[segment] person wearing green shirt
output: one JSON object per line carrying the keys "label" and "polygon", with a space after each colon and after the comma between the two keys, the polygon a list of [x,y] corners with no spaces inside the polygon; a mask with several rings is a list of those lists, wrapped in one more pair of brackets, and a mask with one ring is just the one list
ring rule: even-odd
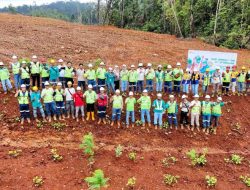
{"label": "person wearing green shirt", "polygon": [[45,82],[48,81],[49,81],[49,64],[48,64],[46,59],[45,58],[41,58],[40,73],[42,81],[42,88],[45,88]]}
{"label": "person wearing green shirt", "polygon": [[56,105],[56,114],[59,118],[59,120],[65,119],[66,112],[65,107],[64,99],[65,95],[65,92],[63,88],[62,90],[62,83],[60,82],[58,82],[55,90],[53,95],[54,97],[54,98]]}
{"label": "person wearing green shirt", "polygon": [[136,85],[138,78],[138,72],[136,70],[134,65],[131,65],[131,69],[128,74],[129,87],[129,91],[137,92],[136,91]]}
{"label": "person wearing green shirt", "polygon": [[157,129],[157,125],[159,125],[160,130],[161,129],[163,124],[162,119],[163,115],[165,111],[166,107],[164,100],[162,100],[162,94],[160,93],[157,94],[157,99],[153,101],[152,107],[154,107],[154,121],[155,129]]}
{"label": "person wearing green shirt", "polygon": [[124,65],[123,64],[122,69],[120,72],[121,87],[121,92],[124,94],[122,95],[126,95],[123,93],[126,93],[128,84],[128,72],[127,67],[128,66]]}
{"label": "person wearing green shirt", "polygon": [[40,88],[40,64],[36,55],[33,55],[32,57],[32,61],[30,63],[31,74],[32,82],[32,86],[38,86],[36,87]]}
{"label": "person wearing green shirt", "polygon": [[16,90],[18,90],[21,84],[20,68],[21,66],[19,60],[18,62],[18,57],[15,55],[12,56],[12,61],[11,66],[12,72],[14,76],[14,85]]}
{"label": "person wearing green shirt", "polygon": [[29,90],[30,84],[30,70],[28,66],[27,65],[25,60],[24,60],[20,63],[22,63],[20,70],[21,78],[21,84],[24,84],[25,85],[27,90]]}
{"label": "person wearing green shirt", "polygon": [[169,100],[166,104],[166,108],[168,113],[168,122],[170,129],[172,129],[172,125],[174,125],[176,130],[177,130],[178,124],[177,119],[178,109],[178,105],[176,101],[175,102],[175,98],[174,95],[169,95]]}
{"label": "person wearing green shirt", "polygon": [[162,88],[164,77],[164,73],[162,69],[162,65],[158,65],[157,71],[155,72],[156,82],[156,92],[158,93],[162,92]]}
{"label": "person wearing green shirt", "polygon": [[167,93],[167,91],[170,95],[172,92],[172,85],[173,77],[172,66],[170,65],[168,65],[167,68],[164,73],[164,92]]}
{"label": "person wearing green shirt", "polygon": [[237,77],[238,95],[239,96],[243,95],[245,91],[246,81],[246,77],[247,71],[246,73],[246,68],[247,67],[243,66],[241,72],[240,71]]}
{"label": "person wearing green shirt", "polygon": [[180,90],[181,82],[183,74],[183,70],[181,68],[181,63],[178,62],[176,65],[176,67],[173,71],[173,75],[174,87],[174,92],[180,96]]}
{"label": "person wearing green shirt", "polygon": [[76,72],[76,70],[72,67],[72,63],[71,62],[67,62],[67,66],[65,66],[65,75],[64,73],[65,84],[69,83],[67,82],[69,81],[73,82],[71,83],[74,84],[74,82],[73,78]]}
{"label": "person wearing green shirt", "polygon": [[152,69],[152,65],[153,64],[149,63],[147,64],[147,68],[145,72],[146,82],[146,89],[149,90],[147,91],[152,93],[153,91],[153,81],[155,77],[155,72],[153,68]]}
{"label": "person wearing green shirt", "polygon": [[105,68],[105,64],[106,63],[102,62],[101,61],[100,66],[98,69],[97,67],[96,74],[98,86],[98,89],[102,88],[100,87],[105,87],[106,85],[105,86],[106,72],[107,72]]}
{"label": "person wearing green shirt", "polygon": [[227,95],[228,97],[229,93],[229,89],[231,81],[231,75],[230,66],[227,66],[226,69],[226,71],[222,73],[222,95]]}
{"label": "person wearing green shirt", "polygon": [[12,91],[12,86],[10,80],[10,75],[9,71],[5,66],[4,68],[4,63],[2,62],[0,62],[0,78],[4,92],[4,94],[7,94],[7,90]]}
{"label": "person wearing green shirt", "polygon": [[86,72],[84,76],[85,76],[86,79],[87,77],[87,81],[88,85],[92,85],[93,88],[96,92],[96,73],[94,69],[93,70],[93,66],[92,64],[88,64],[88,68],[89,68]]}
{"label": "person wearing green shirt", "polygon": [[200,127],[199,129],[200,125],[199,121],[201,110],[201,102],[199,100],[199,95],[197,94],[193,96],[194,100],[192,101],[191,102],[189,108],[190,106],[191,112],[191,131],[194,131],[195,124],[197,129],[199,131],[200,131]]}
{"label": "person wearing green shirt", "polygon": [[126,124],[128,129],[129,125],[129,118],[131,115],[132,127],[134,127],[135,117],[134,107],[136,103],[136,100],[132,91],[129,92],[129,97],[127,97],[125,101],[126,107]]}
{"label": "person wearing green shirt", "polygon": [[140,105],[141,109],[141,120],[143,128],[145,127],[145,120],[144,116],[146,115],[149,128],[151,125],[150,111],[151,105],[151,99],[149,95],[148,97],[148,92],[145,88],[145,90],[143,90],[143,94],[142,95],[137,101]]}
{"label": "person wearing green shirt", "polygon": [[209,131],[211,119],[211,113],[212,103],[210,101],[210,96],[208,95],[205,96],[205,101],[202,101],[202,115],[203,131],[204,133],[209,134]]}
{"label": "person wearing green shirt", "polygon": [[86,120],[88,121],[90,118],[90,113],[91,115],[92,121],[96,120],[95,119],[94,113],[95,109],[94,110],[95,106],[95,103],[97,99],[97,95],[95,91],[93,91],[93,87],[90,83],[88,86],[88,90],[84,92],[86,93],[82,94],[84,95],[82,96],[86,98],[87,109],[86,107],[87,112],[87,116]]}
{"label": "person wearing green shirt", "polygon": [[115,121],[117,120],[118,129],[119,127],[120,129],[120,124],[121,114],[123,106],[123,99],[121,95],[120,96],[120,91],[118,88],[115,92],[115,95],[111,97],[110,102],[111,102],[113,106],[112,107],[112,119],[111,126],[113,126]]}

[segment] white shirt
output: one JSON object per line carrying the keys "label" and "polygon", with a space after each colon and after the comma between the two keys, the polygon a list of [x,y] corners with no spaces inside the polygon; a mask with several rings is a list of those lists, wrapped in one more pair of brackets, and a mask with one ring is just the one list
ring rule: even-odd
{"label": "white shirt", "polygon": [[[59,73],[59,77],[64,77],[65,73],[65,69],[62,69]],[[58,65],[58,67],[59,71],[61,67],[65,67],[66,66]]]}
{"label": "white shirt", "polygon": [[189,108],[189,104],[191,104],[187,101],[185,102],[181,102],[180,105],[181,111],[186,112],[188,112]]}
{"label": "white shirt", "polygon": [[86,80],[84,76],[85,70],[83,69],[77,69],[76,73],[78,81],[85,81]]}
{"label": "white shirt", "polygon": [[73,100],[72,96],[75,92],[75,90],[72,86],[71,88],[65,88],[65,91],[66,101],[70,101]]}
{"label": "white shirt", "polygon": [[145,69],[143,68],[139,68],[137,69],[138,75],[138,80],[140,81],[144,81],[145,75]]}

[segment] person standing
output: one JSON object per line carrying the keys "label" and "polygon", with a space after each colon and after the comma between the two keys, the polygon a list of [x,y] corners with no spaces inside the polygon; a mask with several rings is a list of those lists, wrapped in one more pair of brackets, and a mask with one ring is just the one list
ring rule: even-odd
{"label": "person standing", "polygon": [[208,93],[208,92],[210,84],[211,77],[210,74],[210,70],[207,68],[205,73],[204,73],[202,77],[203,83],[203,87],[202,85],[203,91],[203,92],[206,96]]}
{"label": "person standing", "polygon": [[180,87],[183,74],[183,70],[181,68],[181,63],[178,62],[176,65],[176,67],[173,71],[173,75],[174,87],[174,91],[179,97],[180,95]]}
{"label": "person standing", "polygon": [[138,73],[135,69],[135,66],[133,65],[131,65],[131,69],[128,74],[129,87],[129,91],[134,91],[132,92],[136,93],[136,85],[138,78]]}
{"label": "person standing", "polygon": [[120,96],[120,91],[118,88],[115,92],[115,95],[111,97],[110,102],[111,104],[112,102],[112,119],[111,126],[113,126],[115,121],[117,121],[118,128],[120,128],[121,124],[120,123],[121,115],[123,107],[123,99],[121,95]]}
{"label": "person standing", "polygon": [[208,95],[205,96],[205,101],[202,101],[202,115],[203,131],[204,133],[209,134],[209,130],[211,121],[211,105],[212,105],[210,101],[210,96]]}
{"label": "person standing", "polygon": [[128,96],[125,100],[126,108],[126,125],[128,129],[129,127],[129,119],[131,116],[132,127],[134,127],[135,119],[135,113],[134,109],[136,102],[136,98],[135,100],[134,94],[131,90],[129,93],[129,98]]}
{"label": "person standing", "polygon": [[186,95],[182,95],[182,102],[180,104],[181,113],[180,117],[180,121],[181,129],[185,128],[182,126],[187,126],[188,130],[190,130],[189,123],[189,117],[188,119],[189,113],[189,109],[190,103],[187,99],[187,96]]}
{"label": "person standing", "polygon": [[0,78],[4,92],[4,94],[7,94],[8,90],[11,91],[12,91],[12,86],[10,80],[10,75],[9,71],[5,66],[4,68],[4,63],[2,62],[0,62]]}
{"label": "person standing", "polygon": [[114,79],[115,90],[120,89],[120,70],[118,65],[115,65],[114,69],[115,81]]}
{"label": "person standing", "polygon": [[104,87],[101,87],[100,90],[100,92],[97,97],[97,113],[99,120],[98,119],[98,124],[99,124],[103,121],[104,124],[106,124],[106,111],[108,104],[108,97],[106,93],[105,94],[105,90]]}
{"label": "person standing", "polygon": [[83,64],[81,63],[80,62],[79,67],[76,71],[77,80],[78,82],[78,86],[82,88],[83,91],[87,90],[86,89],[86,78],[84,77],[85,71],[83,67]]}
{"label": "person standing", "polygon": [[64,100],[65,92],[62,88],[62,84],[63,83],[59,82],[57,84],[56,90],[55,88],[54,94],[53,94],[56,105],[56,114],[58,118],[59,116],[59,120],[65,119],[65,115],[66,113]]}
{"label": "person standing", "polygon": [[175,102],[175,98],[174,95],[169,95],[169,100],[166,105],[167,113],[168,111],[168,123],[171,130],[173,125],[174,125],[176,130],[178,129],[178,123],[177,119],[178,109],[178,105],[176,101]]}
{"label": "person standing", "polygon": [[88,64],[88,68],[90,68],[86,71],[85,76],[87,79],[87,81],[88,85],[92,85],[93,88],[96,92],[96,73],[94,69],[93,70],[93,66],[92,64]]}
{"label": "person standing", "polygon": [[97,68],[96,73],[97,81],[98,85],[98,89],[100,89],[102,87],[104,88],[106,86],[105,82],[106,78],[106,74],[107,72],[105,68],[105,63],[103,62],[101,62],[99,67]]}
{"label": "person standing", "polygon": [[163,82],[164,78],[164,73],[162,69],[162,65],[158,65],[157,70],[155,73],[156,81],[156,91],[157,93],[161,93],[162,91]]}
{"label": "person standing", "polygon": [[245,88],[246,86],[245,87],[246,81],[246,68],[247,67],[243,66],[241,72],[240,71],[237,77],[238,87],[238,96],[244,95]]}
{"label": "person standing", "polygon": [[238,72],[236,69],[237,68],[235,64],[232,68],[231,77],[231,87],[232,95],[235,95],[236,91],[237,81],[237,77],[239,73]]}
{"label": "person standing", "polygon": [[40,70],[42,81],[42,88],[46,87],[45,86],[45,82],[48,81],[49,81],[49,65],[46,60],[45,58],[41,58],[41,62],[42,64],[40,66]]}
{"label": "person standing", "polygon": [[33,55],[32,57],[32,61],[30,63],[31,74],[32,82],[32,86],[38,86],[36,87],[40,88],[40,64],[36,55]]}
{"label": "person standing", "polygon": [[146,88],[149,94],[150,92],[152,95],[153,91],[154,86],[153,81],[155,77],[155,72],[153,68],[152,69],[152,65],[153,64],[149,63],[147,64],[147,68],[145,72],[146,80]]}
{"label": "person standing", "polygon": [[123,64],[122,69],[120,73],[121,87],[121,89],[122,95],[126,95],[127,88],[128,84],[128,73],[129,73],[127,69],[127,67],[128,66],[124,65]]}
{"label": "person standing", "polygon": [[87,120],[86,118],[87,122],[90,118],[90,113],[91,115],[92,121],[96,120],[95,119],[94,115],[95,107],[95,103],[97,99],[97,95],[95,91],[93,91],[93,87],[90,83],[88,86],[88,90],[86,91],[85,92],[83,96],[86,97],[87,111]]}
{"label": "person standing", "polygon": [[198,90],[199,88],[199,84],[200,76],[198,72],[198,70],[194,70],[191,76],[191,83],[192,91],[193,95],[199,94]]}
{"label": "person standing", "polygon": [[12,62],[10,66],[12,70],[12,72],[14,76],[14,85],[16,90],[18,90],[20,88],[21,82],[20,68],[21,66],[18,60],[18,57],[15,55],[13,55],[12,58]]}
{"label": "person standing", "polygon": [[143,128],[145,127],[145,115],[146,115],[149,128],[151,125],[150,111],[151,107],[151,99],[149,95],[148,97],[148,92],[145,88],[145,90],[143,90],[143,94],[142,95],[137,101],[137,103],[141,104],[140,105],[141,111],[141,120]]}
{"label": "person standing", "polygon": [[79,122],[79,120],[78,115],[80,111],[82,116],[82,121],[86,121],[84,119],[84,104],[85,104],[82,91],[81,87],[78,86],[76,89],[77,90],[76,93],[73,94],[73,99],[75,106],[75,113],[76,121]]}
{"label": "person standing", "polygon": [[65,68],[65,73],[64,77],[65,79],[65,83],[68,84],[68,81],[72,81],[71,82],[73,86],[74,82],[73,78],[76,72],[74,68],[72,67],[72,63],[71,62],[67,62],[67,66]]}
{"label": "person standing", "polygon": [[168,65],[166,71],[164,73],[164,92],[167,93],[167,91],[170,95],[172,92],[172,85],[173,77],[172,66],[170,65]]}
{"label": "person standing", "polygon": [[162,129],[163,123],[162,119],[163,117],[164,111],[165,113],[166,106],[165,102],[162,99],[162,94],[160,93],[157,94],[157,99],[153,101],[152,107],[154,107],[154,122],[155,128],[156,130],[158,125],[160,129]]}
{"label": "person standing", "polygon": [[213,88],[212,97],[216,96],[214,95],[217,94],[218,96],[219,89],[222,81],[221,80],[221,75],[220,68],[218,67],[216,67],[216,71],[214,72],[212,76],[212,80]]}
{"label": "person standing", "polygon": [[55,60],[53,59],[50,60],[51,66],[49,69],[49,79],[50,83],[54,86],[56,86],[57,83],[59,78],[59,70],[57,66],[55,64]]}
{"label": "person standing", "polygon": [[183,86],[182,90],[184,94],[189,94],[189,87],[191,79],[191,76],[189,72],[190,71],[187,67],[185,74],[184,72],[182,82],[182,88]]}
{"label": "person standing", "polygon": [[24,84],[27,90],[29,90],[30,84],[30,70],[28,66],[27,65],[25,60],[23,60],[22,63],[22,67],[20,68],[21,80],[21,84]]}
{"label": "person standing", "polygon": [[74,107],[73,94],[75,94],[75,90],[71,81],[68,81],[67,83],[67,87],[65,89],[66,105],[67,118],[70,118],[70,113],[72,117],[72,119],[75,119],[74,114]]}
{"label": "person standing", "polygon": [[199,118],[201,111],[201,102],[199,100],[199,95],[197,94],[193,96],[194,98],[194,100],[190,103],[191,115],[191,130],[194,131],[194,127],[196,123],[196,127],[199,132],[200,130]]}
{"label": "person standing", "polygon": [[229,93],[229,89],[230,85],[231,77],[230,67],[228,65],[226,68],[226,71],[222,73],[222,95],[227,95],[228,97]]}
{"label": "person standing", "polygon": [[145,70],[143,66],[143,63],[140,63],[139,62],[137,71],[138,75],[137,88],[137,92],[140,93],[142,93],[144,86]]}
{"label": "person standing", "polygon": [[63,59],[59,59],[58,62],[59,76],[59,80],[62,84],[62,87],[65,87],[65,67]]}
{"label": "person standing", "polygon": [[108,94],[114,93],[115,91],[115,85],[114,83],[115,79],[115,75],[112,68],[110,66],[109,71],[110,72],[106,72],[106,77],[105,75],[106,81],[106,82]]}

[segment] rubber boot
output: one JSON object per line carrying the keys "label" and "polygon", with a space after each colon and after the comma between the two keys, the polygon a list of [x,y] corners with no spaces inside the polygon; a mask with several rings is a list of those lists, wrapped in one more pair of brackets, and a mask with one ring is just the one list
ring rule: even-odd
{"label": "rubber boot", "polygon": [[91,112],[92,121],[96,120],[95,119],[94,114],[94,112]]}
{"label": "rubber boot", "polygon": [[90,118],[90,112],[87,112],[87,116],[86,120],[88,121]]}

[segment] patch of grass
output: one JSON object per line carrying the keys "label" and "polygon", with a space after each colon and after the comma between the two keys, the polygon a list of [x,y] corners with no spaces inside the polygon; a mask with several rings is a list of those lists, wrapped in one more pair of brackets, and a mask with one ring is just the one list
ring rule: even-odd
{"label": "patch of grass", "polygon": [[171,156],[164,158],[162,161],[163,166],[167,167],[171,164],[174,165],[177,161],[177,160],[174,156]]}
{"label": "patch of grass", "polygon": [[66,126],[66,124],[65,123],[55,122],[56,123],[52,123],[51,126],[55,129],[59,131],[62,131]]}

